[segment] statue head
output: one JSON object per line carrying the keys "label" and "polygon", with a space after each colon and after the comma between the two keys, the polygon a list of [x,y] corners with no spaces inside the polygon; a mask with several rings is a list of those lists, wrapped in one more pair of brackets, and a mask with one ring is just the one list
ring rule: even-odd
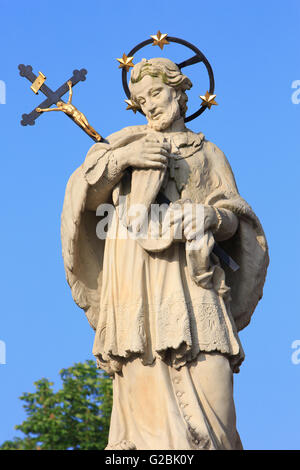
{"label": "statue head", "polygon": [[144,59],[133,67],[129,84],[129,88],[131,93],[131,99],[136,105],[140,109],[144,112],[148,121],[148,125],[152,128],[159,131],[166,129],[176,120],[185,116],[188,98],[185,91],[191,88],[192,84],[188,77],[182,74],[178,66],[169,59],[161,58],[155,58],[148,60]]}

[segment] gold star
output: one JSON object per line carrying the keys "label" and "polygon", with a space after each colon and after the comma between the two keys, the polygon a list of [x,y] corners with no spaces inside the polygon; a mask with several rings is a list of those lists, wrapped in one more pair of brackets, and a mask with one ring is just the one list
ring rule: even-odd
{"label": "gold star", "polygon": [[169,43],[166,39],[168,35],[167,34],[163,34],[158,30],[157,34],[156,35],[152,35],[150,36],[154,41],[152,45],[154,46],[157,45],[163,50],[164,45],[170,44]]}
{"label": "gold star", "polygon": [[128,72],[130,68],[130,67],[134,67],[134,64],[132,63],[133,57],[129,57],[124,53],[123,52],[123,56],[124,57],[115,59],[120,63],[119,68],[126,68],[127,73]]}
{"label": "gold star", "polygon": [[205,95],[200,97],[202,100],[202,106],[207,106],[209,110],[214,105],[218,105],[218,104],[215,100],[216,96],[215,94],[211,94],[207,91]]}
{"label": "gold star", "polygon": [[125,109],[128,110],[132,110],[136,115],[137,110],[139,109],[137,104],[134,101],[130,100],[124,100],[126,104],[128,104],[127,108]]}

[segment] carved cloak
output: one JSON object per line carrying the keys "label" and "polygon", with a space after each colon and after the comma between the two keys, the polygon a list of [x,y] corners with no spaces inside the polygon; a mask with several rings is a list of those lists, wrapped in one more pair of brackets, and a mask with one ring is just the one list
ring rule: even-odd
{"label": "carved cloak", "polygon": [[[147,126],[134,126],[120,131],[106,138],[109,143],[98,143],[91,148],[83,165],[74,172],[67,185],[63,209],[61,231],[63,256],[67,280],[71,288],[73,297],[78,306],[84,309],[91,326],[96,330],[101,312],[99,308],[101,294],[103,259],[105,240],[100,240],[96,234],[96,226],[99,220],[94,211],[87,208],[87,195],[94,191],[97,204],[114,201],[114,205],[118,206],[118,196],[120,192],[120,183],[114,187],[105,177],[107,162],[114,150],[146,135],[148,131]],[[239,217],[239,226],[235,235],[230,239],[219,243],[240,266],[238,271],[232,272],[226,266],[222,265],[226,278],[226,284],[231,288],[231,299],[230,308],[237,330],[241,330],[248,325],[256,306],[262,295],[268,262],[268,251],[266,239],[260,223],[250,206],[239,195],[230,166],[222,152],[213,144],[205,140],[203,134],[195,134],[187,129],[186,136],[192,144],[192,152],[199,154],[199,173],[192,175],[185,190],[185,196],[194,202],[213,205],[218,208],[228,209]],[[163,179],[159,177],[150,190],[142,195],[149,205],[154,201]],[[132,173],[132,187],[141,188],[141,178],[138,185],[134,185],[135,172]],[[97,182],[102,176],[102,187],[97,186]],[[193,269],[198,270],[194,262]]]}

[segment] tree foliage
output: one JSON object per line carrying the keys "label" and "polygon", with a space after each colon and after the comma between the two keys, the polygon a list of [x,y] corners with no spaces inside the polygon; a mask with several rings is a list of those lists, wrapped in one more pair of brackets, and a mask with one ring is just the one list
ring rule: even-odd
{"label": "tree foliage", "polygon": [[0,448],[2,450],[103,450],[107,443],[110,417],[112,404],[112,380],[104,373],[98,371],[93,361],[87,361],[83,363],[77,363],[71,367],[60,371],[62,386],[56,393],[53,389],[53,383],[44,378],[34,383],[36,388],[35,393],[25,393],[19,398],[24,402],[23,406],[27,415],[26,420],[15,428],[24,434],[24,438],[16,438],[11,441],[4,442]]}

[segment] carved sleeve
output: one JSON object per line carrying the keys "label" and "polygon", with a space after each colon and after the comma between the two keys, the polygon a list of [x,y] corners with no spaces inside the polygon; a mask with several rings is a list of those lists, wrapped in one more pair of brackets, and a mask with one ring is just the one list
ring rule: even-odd
{"label": "carved sleeve", "polygon": [[216,227],[213,231],[216,241],[221,241],[226,240],[232,237],[235,233],[238,227],[239,221],[237,216],[231,211],[227,209],[219,208],[214,207],[218,218],[218,223]]}
{"label": "carved sleeve", "polygon": [[100,143],[94,145],[89,151],[85,160],[82,166],[84,177],[89,185],[86,204],[87,209],[95,211],[99,204],[107,202],[114,186],[119,182],[123,175],[123,172],[118,164],[116,156],[107,144]]}

